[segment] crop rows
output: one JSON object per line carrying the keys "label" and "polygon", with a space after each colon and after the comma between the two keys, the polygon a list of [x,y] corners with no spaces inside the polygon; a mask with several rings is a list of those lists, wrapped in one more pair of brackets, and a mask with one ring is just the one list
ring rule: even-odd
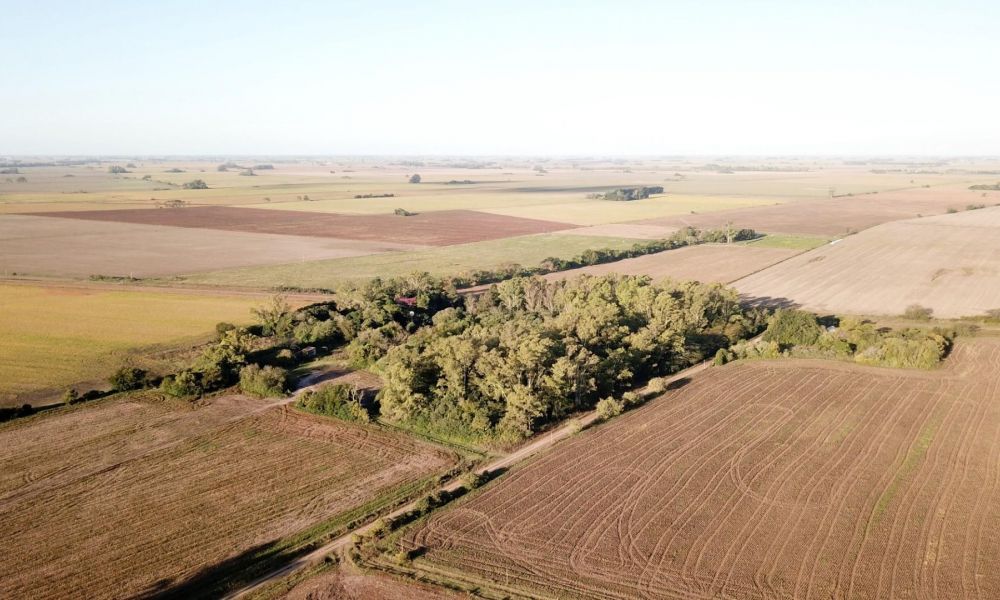
{"label": "crop rows", "polygon": [[934,373],[906,372],[802,361],[744,363],[711,370],[647,406],[578,437],[470,499],[440,513],[405,539],[408,546],[426,551],[416,564],[535,596],[615,598],[811,598],[882,597],[987,598],[1000,595],[1000,542],[990,533],[1000,514],[1000,342],[978,339],[960,346],[946,368]]}
{"label": "crop rows", "polygon": [[[82,440],[81,464],[46,472],[24,489],[8,488],[0,503],[0,530],[5,532],[0,560],[2,597],[62,598],[71,597],[105,598],[129,596],[168,587],[243,551],[283,539],[380,497],[395,487],[418,480],[449,464],[450,456],[404,437],[276,407],[245,418],[228,418],[225,410],[186,417],[183,424],[192,434],[171,437],[170,428],[122,427],[122,420],[112,419],[108,425],[92,422],[88,411],[74,412],[107,434]],[[215,428],[202,425],[202,419],[214,420]],[[103,465],[95,458],[106,453]]]}

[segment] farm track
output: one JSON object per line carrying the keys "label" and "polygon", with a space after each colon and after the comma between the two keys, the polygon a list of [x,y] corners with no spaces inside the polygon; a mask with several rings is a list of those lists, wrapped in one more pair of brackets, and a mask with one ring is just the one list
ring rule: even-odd
{"label": "farm track", "polygon": [[1000,596],[1000,543],[989,533],[1000,514],[1000,341],[985,338],[961,342],[945,366],[935,373],[894,371],[812,361],[750,362],[713,370],[640,409],[571,440],[467,500],[439,512],[403,539],[409,548],[426,550],[415,566],[454,577],[533,597],[644,598],[820,598],[865,597],[989,598]]}

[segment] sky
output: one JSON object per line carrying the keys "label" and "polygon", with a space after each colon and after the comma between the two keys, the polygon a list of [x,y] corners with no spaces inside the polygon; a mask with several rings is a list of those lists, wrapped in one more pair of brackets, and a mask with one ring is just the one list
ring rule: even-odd
{"label": "sky", "polygon": [[1000,155],[1000,2],[895,0],[669,1],[370,1],[104,2],[0,0],[0,154],[5,155],[436,155]]}

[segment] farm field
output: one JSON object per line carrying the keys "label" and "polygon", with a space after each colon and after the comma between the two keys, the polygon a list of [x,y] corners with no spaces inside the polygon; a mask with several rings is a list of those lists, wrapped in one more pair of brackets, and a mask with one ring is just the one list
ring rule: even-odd
{"label": "farm field", "polygon": [[435,586],[406,581],[376,572],[358,572],[349,566],[345,565],[338,568],[333,568],[305,580],[284,594],[277,596],[281,600],[458,600],[467,596]]}
{"label": "farm field", "polygon": [[0,271],[7,274],[56,276],[85,278],[95,274],[128,277],[152,277],[255,265],[338,258],[409,250],[423,246],[382,241],[367,241],[170,227],[23,215],[0,215]]}
{"label": "farm field", "polygon": [[[316,237],[323,237],[380,242],[393,242],[435,246],[448,245],[522,235],[558,231],[572,226],[547,221],[497,216],[486,213],[470,211],[440,211],[404,217],[396,215],[353,216],[349,215],[316,214],[297,211],[264,211],[251,208],[219,207],[191,207],[166,209],[78,211],[66,214],[68,218],[138,224]],[[38,213],[37,216],[57,216],[64,213]]]}
{"label": "farm field", "polygon": [[221,321],[247,324],[251,319],[250,309],[260,304],[265,295],[244,295],[210,292],[183,292],[119,290],[108,288],[30,285],[0,283],[0,360],[0,406],[24,403],[41,393],[60,393],[67,386],[84,383],[102,387],[107,376],[135,351],[156,347],[160,349],[205,341],[213,332],[215,324]]}
{"label": "farm field", "polygon": [[303,288],[330,288],[346,281],[357,281],[377,276],[384,277],[402,276],[418,271],[425,271],[435,275],[452,275],[474,270],[494,268],[513,263],[534,267],[547,257],[571,258],[591,248],[627,248],[636,243],[635,239],[553,234],[543,234],[517,237],[407,252],[292,264],[243,268],[189,275],[182,278],[185,283],[211,286],[266,288],[277,286],[293,286]]}
{"label": "farm field", "polygon": [[562,280],[582,274],[601,275],[614,273],[630,275],[647,275],[655,279],[667,278],[727,283],[796,255],[799,251],[794,249],[759,247],[737,244],[730,245],[702,244],[623,260],[554,273],[545,276],[551,280]]}
{"label": "farm field", "polygon": [[237,396],[217,398],[194,405],[162,400],[157,394],[148,394],[78,406],[44,418],[25,419],[0,427],[0,507],[0,526],[5,533],[0,554],[0,596],[42,598],[111,598],[151,596],[167,593],[178,597],[219,579],[228,559],[282,549],[301,536],[315,535],[391,501],[454,462],[452,455],[402,435],[302,413],[274,403]]}
{"label": "farm field", "polygon": [[970,190],[965,186],[947,186],[938,188],[920,188],[861,196],[830,198],[785,203],[780,205],[721,211],[714,213],[698,214],[643,220],[639,224],[679,227],[688,225],[700,228],[719,228],[729,221],[736,225],[770,233],[799,234],[826,236],[840,236],[892,221],[946,213],[950,208],[960,210],[970,204],[1000,202],[1000,195],[983,197],[983,193]]}
{"label": "farm field", "polygon": [[814,311],[882,315],[901,314],[911,303],[933,308],[935,316],[945,318],[981,315],[986,311],[1000,307],[1000,208],[995,207],[885,224],[811,251],[736,282],[735,287],[750,298],[781,298]]}
{"label": "farm field", "polygon": [[405,547],[419,550],[413,565],[425,573],[493,590],[508,597],[669,598],[992,598],[1000,595],[1000,543],[990,530],[1000,516],[1000,339],[961,340],[943,368],[933,372],[876,369],[825,361],[750,361],[709,369],[643,407],[583,433],[439,513],[406,534]]}

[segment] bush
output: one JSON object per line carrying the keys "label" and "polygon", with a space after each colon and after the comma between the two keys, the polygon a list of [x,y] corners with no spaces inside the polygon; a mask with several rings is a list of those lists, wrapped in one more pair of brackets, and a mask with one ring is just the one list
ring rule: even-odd
{"label": "bush", "polygon": [[183,189],[208,189],[207,183],[200,179],[196,179],[194,180],[183,184]]}
{"label": "bush", "polygon": [[363,392],[359,387],[343,384],[327,384],[316,389],[305,392],[297,402],[297,406],[307,411],[350,421],[367,423],[372,419],[362,404],[363,398]]}
{"label": "bush", "polygon": [[405,209],[401,208],[397,208],[394,210],[394,214],[398,216],[412,216],[416,214]]}
{"label": "bush", "polygon": [[116,392],[128,391],[144,388],[147,383],[147,372],[142,369],[131,367],[122,367],[113,374],[108,381]]}
{"label": "bush", "polygon": [[919,304],[911,304],[904,311],[903,316],[908,319],[924,321],[930,320],[933,314],[933,309],[925,307]]}
{"label": "bush", "polygon": [[226,332],[231,331],[236,329],[236,326],[234,324],[226,322],[220,322],[215,325],[215,330],[219,338],[222,338]]}
{"label": "bush", "polygon": [[72,388],[68,388],[64,393],[62,397],[63,404],[69,405],[74,404],[78,402],[80,397],[78,392]]}
{"label": "bush", "polygon": [[108,168],[108,173],[113,174],[122,174],[130,172],[126,170],[126,168],[117,165],[113,165]]}
{"label": "bush", "polygon": [[421,176],[418,174],[413,174],[409,179],[409,183],[413,184],[417,184],[421,183]]}
{"label": "bush", "polygon": [[279,397],[285,395],[288,382],[288,373],[285,369],[268,365],[262,367],[256,364],[250,364],[241,369],[239,375],[239,384],[241,391],[247,394],[261,398],[272,397]]}
{"label": "bush", "polygon": [[774,342],[783,347],[802,345],[814,345],[818,340],[822,330],[814,314],[803,311],[786,309],[779,309],[772,317],[763,336],[763,341]]}
{"label": "bush", "polygon": [[168,375],[161,381],[160,390],[166,394],[173,397],[182,398],[201,395],[203,391],[200,381],[200,376],[191,370],[183,370],[175,375]]}
{"label": "bush", "polygon": [[623,412],[624,408],[623,404],[611,397],[606,397],[598,402],[597,405],[596,410],[598,418],[602,420],[607,420],[619,415]]}

